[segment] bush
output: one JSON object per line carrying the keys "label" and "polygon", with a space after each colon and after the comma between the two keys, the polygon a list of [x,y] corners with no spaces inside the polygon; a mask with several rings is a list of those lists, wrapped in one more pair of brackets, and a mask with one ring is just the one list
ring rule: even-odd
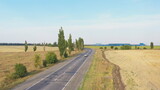
{"label": "bush", "polygon": [[34,65],[37,69],[38,66],[40,69],[41,65],[41,62],[40,55],[36,54],[34,58]]}
{"label": "bush", "polygon": [[145,46],[143,49],[147,49]]}
{"label": "bush", "polygon": [[123,50],[127,50],[131,49],[131,46],[127,45],[123,45],[125,46],[121,46],[122,51]]}
{"label": "bush", "polygon": [[118,47],[115,47],[115,50],[118,50]]}
{"label": "bush", "polygon": [[15,77],[23,77],[27,75],[27,71],[26,67],[22,64],[16,64],[15,67],[15,75],[14,73]]}
{"label": "bush", "polygon": [[111,49],[115,48],[113,47],[115,46],[111,46]]}
{"label": "bush", "polygon": [[68,56],[68,55],[66,51],[65,50],[64,57],[67,58]]}
{"label": "bush", "polygon": [[47,67],[47,61],[45,60],[43,60],[43,67]]}
{"label": "bush", "polygon": [[105,51],[107,48],[108,47],[104,47]]}
{"label": "bush", "polygon": [[48,52],[46,55],[46,60],[47,64],[52,64],[57,62],[58,60],[56,54],[53,52]]}
{"label": "bush", "polygon": [[33,51],[35,52],[37,50],[37,46],[35,45],[34,44]]}
{"label": "bush", "polygon": [[103,47],[98,48],[101,49],[103,49]]}

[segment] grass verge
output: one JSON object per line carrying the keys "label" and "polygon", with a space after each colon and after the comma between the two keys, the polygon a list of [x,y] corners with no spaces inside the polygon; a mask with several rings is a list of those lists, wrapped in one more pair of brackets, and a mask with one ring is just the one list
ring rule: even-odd
{"label": "grass verge", "polygon": [[114,90],[113,78],[112,73],[114,66],[102,57],[102,51],[100,50],[96,50],[91,66],[90,66],[89,70],[85,76],[85,77],[80,87],[79,86],[79,90]]}

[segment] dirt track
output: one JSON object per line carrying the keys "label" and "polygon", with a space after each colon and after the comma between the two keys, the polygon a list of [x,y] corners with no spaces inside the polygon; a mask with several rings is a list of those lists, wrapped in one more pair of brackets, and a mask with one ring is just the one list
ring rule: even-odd
{"label": "dirt track", "polygon": [[112,74],[113,78],[114,88],[116,90],[125,90],[125,87],[121,79],[120,71],[120,67],[115,64],[111,63],[106,57],[104,51],[102,51],[102,55],[105,60],[106,60],[114,66]]}

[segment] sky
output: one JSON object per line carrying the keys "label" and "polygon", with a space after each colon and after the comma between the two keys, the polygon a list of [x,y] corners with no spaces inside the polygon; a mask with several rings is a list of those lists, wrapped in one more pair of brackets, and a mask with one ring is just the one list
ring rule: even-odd
{"label": "sky", "polygon": [[23,43],[26,39],[30,43],[39,43],[46,42],[50,43],[57,42],[58,38],[58,33],[61,26],[62,26],[65,34],[65,39],[68,39],[69,34],[72,34],[73,40],[80,37],[84,38],[85,44],[89,44],[100,43],[104,44],[111,43],[133,43],[131,44],[141,43],[150,44],[150,42],[154,42],[156,45],[160,45],[160,0],[0,0],[0,43],[6,42],[8,43],[12,42],[13,43]]}

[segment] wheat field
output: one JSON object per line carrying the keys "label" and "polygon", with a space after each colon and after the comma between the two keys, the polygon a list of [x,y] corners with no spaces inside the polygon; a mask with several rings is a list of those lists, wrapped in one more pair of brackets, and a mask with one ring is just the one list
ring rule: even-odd
{"label": "wheat field", "polygon": [[126,90],[159,90],[160,88],[160,50],[110,50],[112,51],[107,51],[105,52],[106,56],[109,60],[110,61],[115,64],[121,67],[121,71],[122,80],[126,86]]}

